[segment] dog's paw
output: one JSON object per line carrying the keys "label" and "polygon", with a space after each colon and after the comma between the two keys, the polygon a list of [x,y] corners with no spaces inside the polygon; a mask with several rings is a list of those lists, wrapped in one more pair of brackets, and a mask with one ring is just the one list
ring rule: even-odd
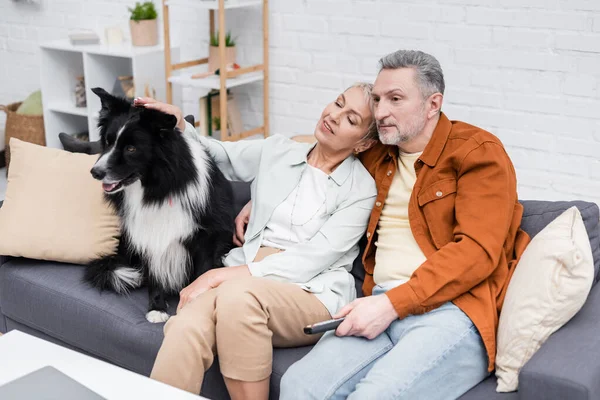
{"label": "dog's paw", "polygon": [[160,323],[165,322],[169,319],[169,315],[165,312],[153,310],[151,311],[150,311],[146,314],[146,318],[149,322],[154,323]]}

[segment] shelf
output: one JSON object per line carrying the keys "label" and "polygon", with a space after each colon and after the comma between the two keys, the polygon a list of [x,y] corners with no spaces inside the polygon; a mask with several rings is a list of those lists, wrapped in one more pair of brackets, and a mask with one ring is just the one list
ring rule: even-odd
{"label": "shelf", "polygon": [[62,39],[41,44],[40,47],[46,49],[66,51],[118,57],[130,58],[141,55],[149,54],[157,52],[162,52],[163,48],[162,44],[155,46],[133,46],[129,43],[125,43],[117,45],[107,45],[103,44],[89,45],[72,45],[68,39]]}
{"label": "shelf", "polygon": [[67,114],[76,115],[87,117],[87,107],[77,107],[69,103],[65,102],[52,102],[48,104],[48,109],[52,111],[59,112]]}
{"label": "shelf", "polygon": [[[212,10],[219,10],[219,2],[216,0],[170,0],[165,3],[169,6],[173,6],[173,5]],[[225,0],[224,7],[226,9],[231,9],[245,7],[259,6],[263,4],[263,0]]]}
{"label": "shelf", "polygon": [[[172,76],[167,80],[171,83],[189,87],[220,90],[220,77],[215,75],[200,79],[193,79],[188,75],[181,75],[177,76]],[[244,74],[234,78],[227,79],[226,84],[227,89],[263,80],[264,76],[262,70],[261,72],[256,72]]]}

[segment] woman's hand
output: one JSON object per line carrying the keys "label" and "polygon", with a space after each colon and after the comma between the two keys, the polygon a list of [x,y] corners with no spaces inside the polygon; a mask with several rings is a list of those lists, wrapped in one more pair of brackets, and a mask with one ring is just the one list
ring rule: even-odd
{"label": "woman's hand", "polygon": [[134,99],[134,106],[139,107],[143,107],[156,110],[175,116],[177,120],[176,126],[182,133],[185,129],[185,121],[183,117],[182,111],[176,106],[169,104],[160,102],[152,98],[146,97],[141,98],[139,97]]}
{"label": "woman's hand", "polygon": [[252,201],[251,203],[251,199],[242,209],[238,215],[235,219],[235,229],[233,239],[234,244],[239,247],[243,246],[245,240],[244,237],[245,231],[250,218]]}
{"label": "woman's hand", "polygon": [[203,274],[180,292],[180,301],[178,305],[177,312],[201,294],[211,289],[218,287],[219,285],[227,280],[246,277],[250,277],[251,275],[247,265],[239,265],[241,266],[229,267],[224,267],[210,270]]}

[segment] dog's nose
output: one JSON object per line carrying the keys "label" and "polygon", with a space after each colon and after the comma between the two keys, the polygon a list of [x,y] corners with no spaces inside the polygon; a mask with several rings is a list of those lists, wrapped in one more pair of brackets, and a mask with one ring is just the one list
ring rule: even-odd
{"label": "dog's nose", "polygon": [[90,172],[94,179],[98,180],[102,180],[104,179],[106,175],[106,171],[102,169],[97,167],[93,167]]}

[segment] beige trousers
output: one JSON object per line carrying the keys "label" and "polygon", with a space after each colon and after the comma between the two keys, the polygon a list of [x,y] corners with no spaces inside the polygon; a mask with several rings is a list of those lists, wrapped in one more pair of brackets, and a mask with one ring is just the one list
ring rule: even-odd
{"label": "beige trousers", "polygon": [[152,378],[195,394],[200,393],[204,375],[218,353],[221,374],[230,379],[255,382],[268,378],[271,374],[273,347],[291,347],[315,344],[321,335],[306,335],[303,331],[304,326],[331,318],[327,309],[314,295],[293,284],[262,278],[251,277],[226,281],[218,287],[202,294],[169,319],[164,328],[165,337],[158,354],[151,374]]}

